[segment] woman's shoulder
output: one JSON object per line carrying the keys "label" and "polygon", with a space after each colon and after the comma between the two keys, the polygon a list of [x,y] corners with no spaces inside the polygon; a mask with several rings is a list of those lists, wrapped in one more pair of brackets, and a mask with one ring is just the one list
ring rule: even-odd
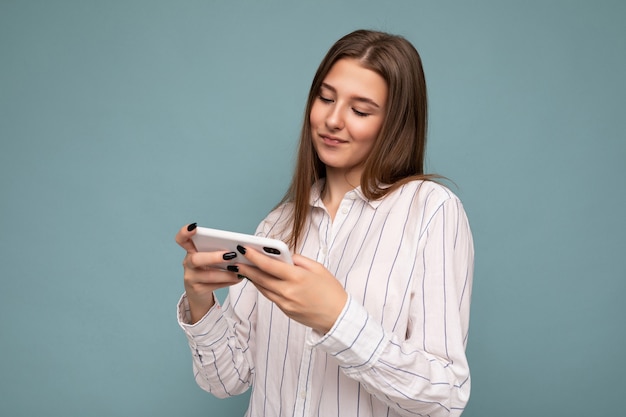
{"label": "woman's shoulder", "polygon": [[415,202],[426,204],[432,207],[437,207],[451,200],[457,202],[461,202],[458,196],[446,186],[440,182],[432,180],[412,180],[402,185],[388,197],[396,196],[396,198],[405,199],[410,199]]}
{"label": "woman's shoulder", "polygon": [[442,216],[449,220],[447,224],[452,225],[467,217],[462,203],[458,196],[442,183],[430,180],[415,180],[402,185],[389,196],[390,200],[386,202],[386,209],[399,215],[403,215],[413,223],[414,227],[418,230],[424,230],[423,228],[428,226],[435,217]]}

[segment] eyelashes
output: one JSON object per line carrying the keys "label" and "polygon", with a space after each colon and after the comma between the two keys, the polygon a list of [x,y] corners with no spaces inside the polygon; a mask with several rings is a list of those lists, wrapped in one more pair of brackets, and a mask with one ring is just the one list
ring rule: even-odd
{"label": "eyelashes", "polygon": [[324,103],[332,103],[333,101],[332,99],[325,97],[320,94],[321,95],[318,95],[319,100],[320,100]]}
{"label": "eyelashes", "polygon": [[[322,103],[326,104],[330,104],[334,102],[335,101],[331,98],[326,97],[320,94],[318,94],[318,98]],[[352,111],[356,116],[361,117],[366,117],[370,115],[369,113],[364,112],[360,111],[355,108],[351,108]]]}

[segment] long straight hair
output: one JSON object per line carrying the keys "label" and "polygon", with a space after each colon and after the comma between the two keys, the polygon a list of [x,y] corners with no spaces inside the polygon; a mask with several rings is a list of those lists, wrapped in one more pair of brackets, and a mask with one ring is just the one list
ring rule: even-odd
{"label": "long straight hair", "polygon": [[290,235],[287,244],[296,251],[310,208],[310,196],[312,185],[317,181],[326,177],[326,168],[313,147],[312,132],[309,118],[313,104],[319,95],[322,83],[335,63],[344,58],[356,59],[360,65],[377,73],[386,81],[388,88],[387,106],[382,126],[371,152],[366,159],[360,185],[364,196],[371,200],[380,199],[406,182],[416,179],[429,179],[435,176],[424,174],[427,122],[427,93],[423,68],[419,54],[412,44],[403,37],[382,32],[367,30],[357,30],[339,39],[330,49],[320,64],[313,79],[307,100],[294,173],[290,186],[279,205],[288,202],[293,204]]}

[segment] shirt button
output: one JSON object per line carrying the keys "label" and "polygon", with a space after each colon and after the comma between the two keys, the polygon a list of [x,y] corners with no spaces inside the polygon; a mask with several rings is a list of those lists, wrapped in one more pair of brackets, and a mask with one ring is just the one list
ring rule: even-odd
{"label": "shirt button", "polygon": [[300,393],[300,397],[303,399],[306,399],[306,393],[305,391],[301,391]]}
{"label": "shirt button", "polygon": [[347,214],[349,210],[347,207],[343,207],[341,211],[343,214]]}

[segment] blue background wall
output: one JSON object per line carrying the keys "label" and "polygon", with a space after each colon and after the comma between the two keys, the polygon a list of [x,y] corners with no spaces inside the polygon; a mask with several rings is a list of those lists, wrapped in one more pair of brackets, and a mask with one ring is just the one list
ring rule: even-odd
{"label": "blue background wall", "polygon": [[289,1],[0,1],[0,416],[175,416],[242,415],[246,397],[218,401],[194,386],[187,344],[175,321],[175,305],[182,290],[181,263],[183,253],[172,240],[178,228],[188,221],[250,233],[282,194],[289,177],[306,94],[315,69],[328,47],[340,36],[360,26],[391,31],[408,37],[423,54],[431,103],[428,167],[455,180],[474,229],[477,256],[469,353],[473,374],[473,393],[465,416],[570,416],[623,414],[626,362],[626,302],[626,214],[626,5],[620,1],[477,1],[473,2]]}

